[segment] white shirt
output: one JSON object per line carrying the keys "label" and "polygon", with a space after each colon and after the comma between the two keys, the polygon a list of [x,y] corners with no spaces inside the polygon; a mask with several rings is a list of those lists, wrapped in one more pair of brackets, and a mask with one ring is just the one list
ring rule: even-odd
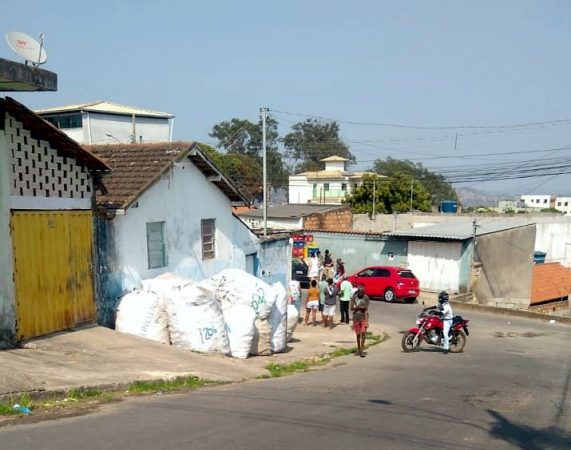
{"label": "white shirt", "polygon": [[442,319],[445,320],[449,320],[453,319],[453,312],[451,307],[449,303],[447,302],[442,304],[441,303],[440,309],[442,312]]}

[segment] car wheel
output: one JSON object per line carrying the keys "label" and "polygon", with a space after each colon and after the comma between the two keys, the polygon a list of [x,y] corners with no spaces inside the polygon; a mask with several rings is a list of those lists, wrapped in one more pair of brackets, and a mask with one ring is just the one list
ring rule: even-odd
{"label": "car wheel", "polygon": [[384,296],[385,301],[391,303],[395,301],[395,294],[393,289],[389,288],[388,287],[385,291]]}

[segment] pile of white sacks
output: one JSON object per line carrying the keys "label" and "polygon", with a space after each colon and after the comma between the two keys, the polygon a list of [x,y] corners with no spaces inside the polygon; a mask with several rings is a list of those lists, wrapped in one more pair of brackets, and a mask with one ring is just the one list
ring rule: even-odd
{"label": "pile of white sacks", "polygon": [[175,346],[202,352],[217,353],[245,359],[249,355],[266,355],[284,351],[293,334],[299,315],[295,307],[289,304],[287,292],[281,283],[268,284],[244,271],[236,269],[227,269],[209,279],[196,282],[169,273],[150,280],[144,280],[142,289],[129,292],[121,298],[116,311],[116,330]]}

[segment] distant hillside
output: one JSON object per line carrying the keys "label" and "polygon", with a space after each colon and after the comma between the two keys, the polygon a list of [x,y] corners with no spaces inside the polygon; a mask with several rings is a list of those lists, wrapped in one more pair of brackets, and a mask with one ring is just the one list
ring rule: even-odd
{"label": "distant hillside", "polygon": [[479,190],[471,188],[456,188],[456,192],[463,207],[483,206],[496,207],[499,200],[506,200],[516,198],[512,195],[489,194]]}

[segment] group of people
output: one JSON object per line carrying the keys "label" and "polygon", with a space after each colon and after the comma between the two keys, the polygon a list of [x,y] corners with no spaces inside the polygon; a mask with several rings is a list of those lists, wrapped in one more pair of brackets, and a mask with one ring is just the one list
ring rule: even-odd
{"label": "group of people", "polygon": [[333,258],[329,250],[325,250],[324,256],[318,250],[310,255],[308,263],[308,276],[310,279],[321,280],[324,275],[326,280],[333,279],[336,283],[345,277],[345,268],[344,263],[340,257],[334,263]]}
{"label": "group of people", "polygon": [[[304,325],[308,326],[310,318],[314,327],[317,323],[317,311],[321,313],[321,323],[324,328],[333,328],[337,307],[339,303],[340,317],[340,325],[350,324],[350,310],[353,317],[353,329],[356,334],[358,355],[364,357],[365,338],[368,325],[368,314],[369,298],[365,293],[364,286],[353,286],[351,282],[345,279],[345,269],[343,261],[339,258],[334,266],[332,256],[327,249],[322,260],[318,251],[310,259],[308,275],[311,281],[307,296],[305,312]],[[301,291],[297,282],[297,288],[290,286],[290,300],[301,313]]]}

